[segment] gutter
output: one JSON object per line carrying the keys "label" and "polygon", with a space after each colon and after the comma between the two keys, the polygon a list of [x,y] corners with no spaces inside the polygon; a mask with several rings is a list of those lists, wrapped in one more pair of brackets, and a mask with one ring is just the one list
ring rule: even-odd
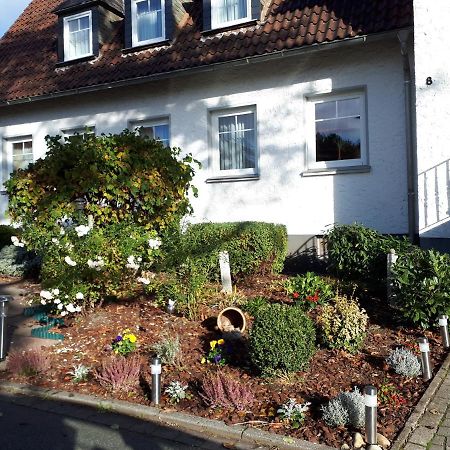
{"label": "gutter", "polygon": [[[97,92],[105,90],[127,86],[139,85],[147,82],[177,77],[185,75],[191,75],[247,65],[253,63],[257,63],[316,52],[331,49],[357,45],[363,45],[368,42],[373,42],[391,37],[396,37],[399,31],[398,30],[368,35],[363,35],[338,41],[328,42],[285,50],[278,51],[262,55],[256,55],[231,61],[212,64],[191,68],[187,68],[129,79],[105,83],[68,90],[59,91],[52,93],[0,102],[0,107],[24,104],[32,102],[88,93]],[[402,30],[409,32],[409,28]]]}
{"label": "gutter", "polygon": [[405,127],[406,149],[407,191],[408,219],[408,234],[409,240],[413,243],[418,243],[417,205],[417,192],[415,175],[416,173],[416,162],[413,143],[413,131],[412,96],[411,92],[412,88],[411,69],[409,59],[408,46],[408,42],[410,34],[410,30],[400,30],[397,35],[400,45],[403,64],[404,86],[405,112]]}

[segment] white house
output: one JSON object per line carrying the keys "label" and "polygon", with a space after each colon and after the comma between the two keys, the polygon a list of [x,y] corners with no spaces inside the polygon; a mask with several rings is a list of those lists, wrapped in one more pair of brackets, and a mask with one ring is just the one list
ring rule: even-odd
{"label": "white house", "polygon": [[[0,141],[2,148],[2,183],[7,179],[11,171],[45,155],[45,135],[69,135],[87,128],[96,133],[112,133],[142,125],[147,133],[192,154],[204,164],[194,180],[200,195],[193,201],[195,221],[231,221],[258,220],[287,224],[291,251],[318,235],[330,224],[359,222],[385,233],[406,234],[421,238],[422,244],[450,248],[450,117],[450,63],[444,57],[450,40],[443,17],[450,17],[450,2],[418,0],[191,0],[33,0],[0,42]],[[3,195],[1,205],[4,212],[7,200]]]}

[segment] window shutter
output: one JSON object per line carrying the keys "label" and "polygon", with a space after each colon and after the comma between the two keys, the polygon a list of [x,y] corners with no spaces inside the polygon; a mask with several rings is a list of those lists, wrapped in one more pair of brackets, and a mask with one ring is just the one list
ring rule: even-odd
{"label": "window shutter", "polygon": [[172,0],[165,0],[165,34],[164,38],[169,40],[172,39],[174,30],[174,17],[172,5]]}
{"label": "window shutter", "polygon": [[251,0],[251,18],[255,20],[260,20],[261,16],[261,4],[260,0]]}
{"label": "window shutter", "polygon": [[91,9],[92,25],[92,46],[93,54],[96,56],[100,55],[99,54],[99,24],[100,16],[99,12],[98,7]]}
{"label": "window shutter", "polygon": [[124,32],[125,48],[131,48],[132,46],[132,22],[131,1],[133,0],[125,0],[125,9]]}
{"label": "window shutter", "polygon": [[57,46],[57,50],[58,62],[63,62],[64,60],[64,24],[63,17],[59,16],[58,19]]}
{"label": "window shutter", "polygon": [[203,0],[203,29],[204,31],[209,30],[212,28],[211,21],[212,9],[211,0]]}

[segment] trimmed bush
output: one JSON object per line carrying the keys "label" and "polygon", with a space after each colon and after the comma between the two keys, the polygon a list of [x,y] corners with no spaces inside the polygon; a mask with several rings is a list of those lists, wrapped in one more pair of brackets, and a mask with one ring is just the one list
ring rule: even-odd
{"label": "trimmed bush", "polygon": [[321,313],[318,317],[318,323],[320,328],[322,341],[330,348],[335,349],[342,349],[355,354],[363,345],[366,334],[366,330],[368,317],[364,310],[360,308],[356,299],[345,296],[336,295],[333,304],[329,304],[324,306]]}
{"label": "trimmed bush", "polygon": [[315,351],[315,330],[312,322],[299,307],[276,304],[272,304],[267,307],[258,310],[253,326],[250,332],[250,357],[254,365],[264,374],[268,374],[276,370],[283,370],[289,372],[295,372],[304,369],[308,364]]}
{"label": "trimmed bush", "polygon": [[208,274],[209,279],[216,281],[220,280],[219,255],[220,251],[229,251],[231,273],[234,278],[239,277],[270,272],[280,272],[283,268],[284,261],[287,254],[287,231],[285,226],[270,223],[256,222],[238,222],[236,223],[204,223],[190,225],[184,234],[177,236],[174,232],[170,239],[163,239],[163,241],[171,241],[171,245],[165,248],[166,254],[171,253],[166,262],[169,267],[176,267],[189,257],[200,272]]}
{"label": "trimmed bush", "polygon": [[425,251],[418,248],[400,255],[396,263],[393,267],[393,287],[394,301],[402,316],[409,321],[424,328],[428,328],[436,324],[438,316],[442,314],[450,315],[450,255],[442,254],[432,250]]}

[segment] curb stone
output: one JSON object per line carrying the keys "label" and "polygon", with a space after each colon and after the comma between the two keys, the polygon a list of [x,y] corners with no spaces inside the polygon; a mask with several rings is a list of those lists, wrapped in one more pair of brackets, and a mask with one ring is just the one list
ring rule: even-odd
{"label": "curb stone", "polygon": [[450,354],[448,354],[441,367],[431,382],[424,394],[419,401],[406,423],[403,429],[394,442],[390,450],[399,450],[403,448],[414,431],[419,425],[419,421],[425,413],[428,406],[441,385],[446,378],[450,370]]}
{"label": "curb stone", "polygon": [[113,413],[117,413],[149,421],[163,425],[176,426],[188,431],[208,433],[216,437],[229,441],[233,439],[238,441],[249,442],[259,445],[264,445],[281,450],[295,449],[308,450],[337,450],[331,447],[272,433],[255,428],[239,425],[230,426],[221,421],[213,420],[178,412],[169,412],[153,407],[130,403],[118,400],[109,400],[98,397],[81,394],[7,382],[0,382],[0,392],[12,394],[18,394],[30,397],[39,397],[46,400],[62,401],[68,403],[106,410]]}

